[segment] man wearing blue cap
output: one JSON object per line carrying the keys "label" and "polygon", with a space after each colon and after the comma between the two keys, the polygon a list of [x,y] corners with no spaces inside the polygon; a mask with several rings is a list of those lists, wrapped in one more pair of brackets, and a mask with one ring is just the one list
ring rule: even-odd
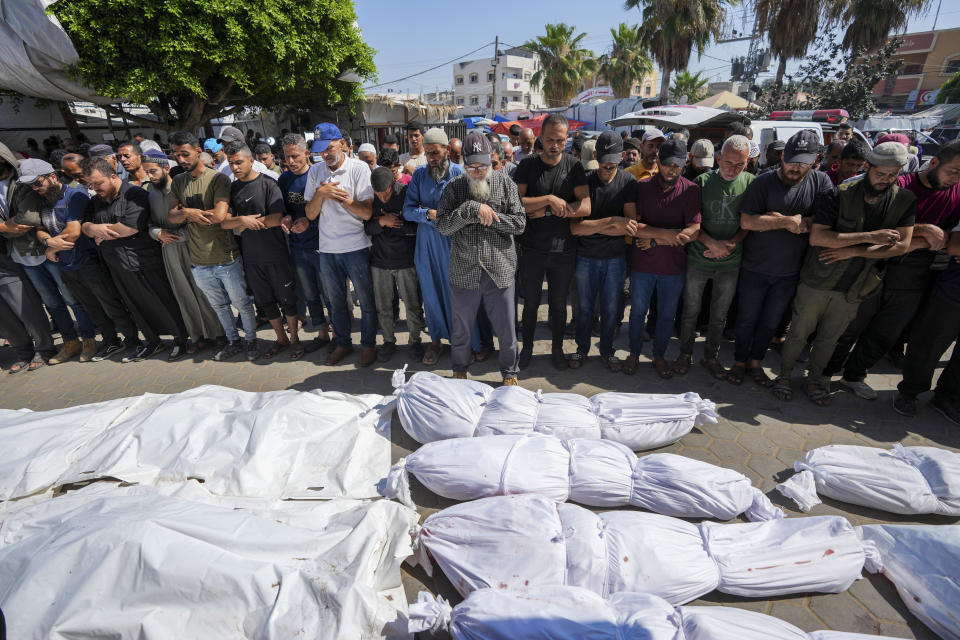
{"label": "man wearing blue cap", "polygon": [[350,324],[351,307],[346,284],[347,278],[352,281],[361,305],[361,366],[369,366],[376,361],[377,318],[369,256],[371,243],[364,230],[363,222],[372,216],[373,189],[370,180],[370,169],[363,161],[347,156],[342,133],[333,123],[321,123],[315,127],[311,153],[320,155],[322,161],[312,166],[308,171],[304,193],[306,217],[311,220],[318,219],[319,253],[323,286],[328,296],[335,336],[333,341],[334,347],[326,360],[326,365],[336,365],[353,351]]}

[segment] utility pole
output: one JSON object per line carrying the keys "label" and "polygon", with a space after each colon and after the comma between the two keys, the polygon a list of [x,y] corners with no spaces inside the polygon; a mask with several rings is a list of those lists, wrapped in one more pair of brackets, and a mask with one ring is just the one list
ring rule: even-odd
{"label": "utility pole", "polygon": [[499,60],[499,51],[498,49],[499,37],[495,35],[495,44],[494,57],[492,62],[493,70],[493,86],[492,93],[491,116],[492,120],[497,110],[497,68]]}

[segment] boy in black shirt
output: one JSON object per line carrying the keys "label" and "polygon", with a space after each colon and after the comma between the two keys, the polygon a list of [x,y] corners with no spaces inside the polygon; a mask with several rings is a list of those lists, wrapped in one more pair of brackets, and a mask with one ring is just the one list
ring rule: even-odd
{"label": "boy in black shirt", "polygon": [[[253,169],[253,155],[246,145],[238,142],[229,144],[226,151],[229,165],[236,179],[231,185],[230,208],[233,217],[221,223],[222,229],[239,229],[245,277],[256,303],[276,333],[277,339],[263,357],[270,358],[291,346],[291,360],[298,360],[305,352],[298,338],[298,314],[294,272],[281,220],[286,214],[281,190],[275,181]],[[286,318],[290,335],[289,339],[282,325],[281,312]],[[256,353],[248,353],[248,360],[256,359]]]}
{"label": "boy in black shirt", "polygon": [[371,270],[377,314],[384,341],[377,354],[378,362],[387,362],[396,353],[396,341],[394,333],[394,293],[398,291],[406,307],[406,316],[409,334],[408,343],[416,359],[421,359],[423,355],[421,336],[425,323],[414,260],[416,242],[417,224],[406,220],[401,216],[404,202],[406,187],[395,180],[394,171],[385,167],[379,167],[371,173],[371,184],[376,195],[372,202],[372,217],[364,223],[364,230],[371,238]]}

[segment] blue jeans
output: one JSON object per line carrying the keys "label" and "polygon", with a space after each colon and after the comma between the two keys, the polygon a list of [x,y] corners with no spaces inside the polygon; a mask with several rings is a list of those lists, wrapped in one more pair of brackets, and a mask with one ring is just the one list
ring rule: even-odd
{"label": "blue jeans", "polygon": [[739,296],[737,321],[735,331],[735,361],[741,363],[751,360],[762,360],[785,312],[792,301],[797,287],[799,276],[772,276],[757,273],[741,268],[738,292]]}
{"label": "blue jeans", "polygon": [[595,302],[599,295],[600,331],[599,351],[601,356],[605,358],[614,354],[613,342],[617,319],[619,297],[626,274],[626,257],[619,257],[606,259],[577,257],[575,275],[579,300],[579,313],[576,330],[576,340],[579,353],[587,355],[590,348]]}
{"label": "blue jeans", "polygon": [[370,249],[364,249],[343,253],[319,253],[323,288],[329,300],[329,309],[335,335],[333,342],[336,346],[351,347],[351,306],[348,297],[347,277],[352,281],[360,302],[361,312],[361,347],[372,348],[376,347],[377,317],[372,278],[369,261]]}
{"label": "blue jeans", "polygon": [[247,293],[241,258],[237,258],[232,262],[222,265],[207,266],[193,265],[192,270],[195,282],[207,299],[217,316],[228,340],[232,342],[239,339],[239,334],[231,308],[231,304],[239,311],[244,332],[245,339],[249,341],[256,339],[256,321],[252,299]]}
{"label": "blue jeans", "polygon": [[[63,281],[61,276],[60,267],[57,263],[47,260],[38,266],[24,266],[24,270],[43,301],[64,341],[77,340],[79,328],[79,336],[85,339],[94,338],[97,333],[92,322],[82,306],[75,298]],[[68,306],[72,309],[77,322],[76,328],[68,310]]]}
{"label": "blue jeans", "polygon": [[637,272],[632,272],[631,277],[631,286],[632,292],[630,322],[630,350],[632,355],[639,355],[641,351],[646,317],[654,290],[657,292],[657,313],[655,334],[653,342],[653,358],[664,358],[672,334],[684,285],[684,275],[660,275]]}
{"label": "blue jeans", "polygon": [[329,301],[325,300],[322,284],[319,253],[316,249],[305,249],[291,246],[290,251],[293,264],[295,269],[298,304],[298,311],[301,317],[306,318],[308,311],[311,322],[315,327],[325,325],[324,303],[329,307]]}

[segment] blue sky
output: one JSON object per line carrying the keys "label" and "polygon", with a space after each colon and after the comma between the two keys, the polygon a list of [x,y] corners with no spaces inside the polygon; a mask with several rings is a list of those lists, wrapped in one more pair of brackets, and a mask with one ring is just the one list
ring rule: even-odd
{"label": "blue sky", "polygon": [[[622,22],[639,23],[639,11],[624,12],[621,1],[589,2],[566,0],[552,0],[548,3],[512,1],[508,2],[489,1],[481,3],[421,1],[404,3],[384,0],[355,0],[358,21],[366,40],[377,52],[375,59],[381,83],[399,79],[435,66],[482,47],[480,51],[460,59],[467,60],[492,56],[494,36],[499,35],[502,45],[522,45],[526,40],[543,33],[546,22],[568,22],[587,34],[584,45],[599,55],[611,45],[610,29]],[[747,53],[748,41],[710,46],[699,60],[694,52],[689,68],[693,71],[701,71],[713,81],[729,80],[730,59]],[[444,64],[436,70],[405,80],[376,88],[377,93],[388,90],[416,92],[447,88],[452,84],[451,64]],[[960,5],[950,0],[943,0],[936,28],[960,27]],[[928,15],[915,19],[907,29],[912,32],[930,30],[936,4]],[[735,8],[732,15],[742,25],[743,8]],[[774,76],[776,69],[774,62],[768,75],[761,78]]]}

